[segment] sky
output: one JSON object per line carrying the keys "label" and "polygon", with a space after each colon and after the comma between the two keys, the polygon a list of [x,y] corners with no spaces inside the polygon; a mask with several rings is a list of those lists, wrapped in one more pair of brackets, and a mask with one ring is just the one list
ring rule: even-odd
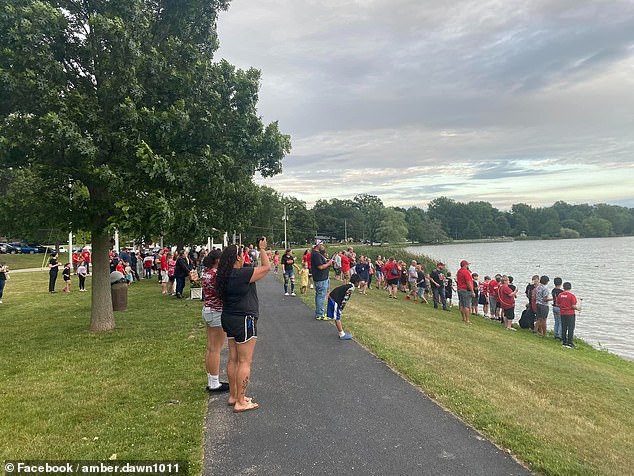
{"label": "sky", "polygon": [[218,20],[220,47],[215,58],[225,58],[240,68],[255,67],[263,72],[258,111],[265,122],[279,121],[281,131],[291,135],[293,150],[283,161],[283,174],[256,181],[312,204],[320,199],[347,199],[363,192],[379,196],[387,206],[422,207],[441,195],[463,202],[482,199],[505,211],[515,202],[547,207],[559,199],[572,203],[610,203],[634,207],[634,0],[498,0],[234,0]]}

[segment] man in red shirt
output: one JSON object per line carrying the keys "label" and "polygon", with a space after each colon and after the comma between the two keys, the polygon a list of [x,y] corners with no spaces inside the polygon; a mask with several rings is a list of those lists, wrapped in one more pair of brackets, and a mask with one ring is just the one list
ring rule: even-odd
{"label": "man in red shirt", "polygon": [[462,321],[466,324],[471,324],[469,317],[471,309],[472,299],[475,295],[473,284],[472,274],[468,268],[469,264],[467,260],[462,260],[460,263],[460,268],[457,273],[456,278],[457,288],[459,300],[459,309],[462,316]]}
{"label": "man in red shirt", "polygon": [[348,284],[350,279],[350,270],[351,266],[350,265],[351,261],[350,258],[347,253],[342,253],[341,258],[341,265],[342,279],[344,283],[344,284]]}
{"label": "man in red shirt", "polygon": [[562,331],[562,345],[566,348],[575,348],[573,341],[576,317],[575,310],[581,311],[581,307],[577,305],[577,300],[575,295],[571,291],[571,283],[566,281],[563,285],[563,292],[559,293],[556,299],[556,305],[560,308]]}
{"label": "man in red shirt", "polygon": [[501,277],[498,273],[494,279],[490,280],[488,290],[490,309],[490,315],[493,320],[500,317],[500,309],[497,302],[498,290],[500,285]]}
{"label": "man in red shirt", "polygon": [[86,269],[87,274],[90,274],[90,269],[91,255],[90,251],[86,248],[82,251],[81,256],[81,258],[84,262]]}
{"label": "man in red shirt", "polygon": [[388,297],[391,298],[397,299],[398,286],[399,282],[400,274],[400,268],[394,257],[390,257],[388,261],[383,268],[383,272],[387,285],[388,293]]}
{"label": "man in red shirt", "polygon": [[498,306],[503,310],[504,318],[504,324],[506,329],[516,331],[512,326],[514,317],[515,301],[517,293],[517,289],[512,289],[509,284],[509,279],[507,276],[503,276],[501,280],[501,285],[498,289],[497,302]]}
{"label": "man in red shirt", "polygon": [[72,252],[72,260],[73,274],[77,275],[77,271],[81,257],[80,253],[76,250]]}

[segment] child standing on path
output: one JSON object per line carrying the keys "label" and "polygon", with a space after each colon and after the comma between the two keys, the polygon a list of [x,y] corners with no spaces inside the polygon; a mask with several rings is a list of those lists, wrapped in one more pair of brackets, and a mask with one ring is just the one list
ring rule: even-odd
{"label": "child standing on path", "polygon": [[79,281],[79,291],[81,292],[85,292],[85,282],[87,274],[87,268],[83,261],[80,261],[77,269],[77,273]]}
{"label": "child standing on path", "polygon": [[70,263],[64,263],[64,268],[62,273],[65,286],[63,292],[68,293],[72,292],[71,291],[71,267]]}
{"label": "child standing on path", "polygon": [[343,331],[342,325],[340,320],[341,314],[353,291],[360,282],[360,278],[358,274],[355,274],[350,277],[350,282],[342,285],[332,290],[328,295],[327,316],[324,320],[335,320],[335,324],[338,331],[340,340],[352,340],[352,335]]}
{"label": "child standing on path", "polygon": [[563,285],[563,292],[559,293],[556,299],[556,304],[560,309],[562,329],[562,337],[563,341],[562,345],[567,348],[575,348],[573,341],[576,318],[575,310],[581,311],[581,307],[577,305],[577,300],[575,295],[571,291],[571,283],[566,281]]}

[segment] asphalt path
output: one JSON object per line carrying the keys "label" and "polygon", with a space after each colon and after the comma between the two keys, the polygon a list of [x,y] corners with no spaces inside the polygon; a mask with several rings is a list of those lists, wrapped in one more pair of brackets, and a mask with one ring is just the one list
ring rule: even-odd
{"label": "asphalt path", "polygon": [[278,277],[270,276],[257,284],[260,303],[259,335],[252,366],[251,382],[248,392],[261,407],[257,410],[234,415],[226,403],[226,395],[210,397],[205,431],[204,475],[487,475],[527,475],[531,473],[475,431],[436,404],[423,393],[354,341],[340,341],[333,323],[315,320],[313,310],[296,298],[284,296]]}

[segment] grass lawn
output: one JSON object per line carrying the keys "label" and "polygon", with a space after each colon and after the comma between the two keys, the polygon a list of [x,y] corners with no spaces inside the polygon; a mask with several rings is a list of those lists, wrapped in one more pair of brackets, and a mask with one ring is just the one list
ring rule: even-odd
{"label": "grass lawn", "polygon": [[[42,253],[43,254],[0,254],[0,262],[8,265],[12,269],[42,268],[43,262],[45,268],[48,264],[49,256]],[[61,256],[60,261],[67,260],[68,256],[69,255],[65,254]]]}
{"label": "grass lawn", "polygon": [[[189,461],[192,474],[201,474],[203,429],[207,403],[206,374],[203,362],[206,340],[200,316],[201,301],[178,300],[162,295],[156,281],[136,283],[130,287],[128,311],[116,313],[117,329],[110,333],[94,334],[88,332],[90,292],[80,293],[74,280],[72,294],[58,293],[51,295],[47,292],[48,272],[15,273],[7,283],[0,311],[0,325],[3,330],[3,343],[0,352],[0,459],[107,459],[115,455],[117,459],[165,459]],[[58,281],[58,291],[62,288],[61,277]]]}
{"label": "grass lawn", "polygon": [[[413,304],[401,292],[397,301],[387,298],[386,292],[373,289],[366,295],[353,295],[343,314],[344,329],[353,333],[355,339],[445,407],[476,428],[498,445],[507,449],[537,473],[553,475],[601,475],[631,474],[634,463],[634,363],[595,349],[579,341],[577,350],[564,349],[552,337],[540,338],[527,331],[506,332],[499,323],[476,317],[472,326],[462,324],[457,308],[449,312],[433,309],[433,305]],[[314,307],[314,294],[311,290],[303,299]],[[331,280],[332,287],[341,283]]]}

